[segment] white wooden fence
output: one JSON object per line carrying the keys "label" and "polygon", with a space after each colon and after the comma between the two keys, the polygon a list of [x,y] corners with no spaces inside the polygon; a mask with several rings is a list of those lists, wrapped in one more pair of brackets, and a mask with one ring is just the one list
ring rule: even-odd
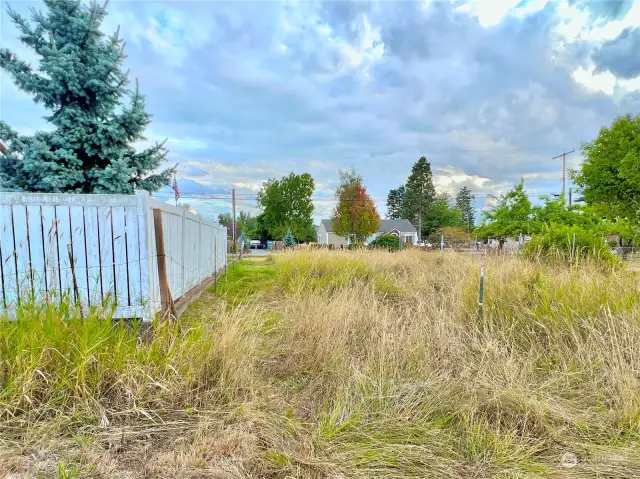
{"label": "white wooden fence", "polygon": [[[184,208],[175,207],[149,197],[147,191],[134,195],[86,195],[62,194],[0,193],[0,308],[11,312],[20,301],[33,297],[38,301],[54,301],[66,294],[86,307],[116,303],[115,317],[151,319],[161,308],[161,301],[153,210],[161,210],[168,286],[173,300],[177,300],[224,268],[226,264],[227,238],[226,228],[187,212]],[[77,298],[73,278],[74,272],[77,286]]]}

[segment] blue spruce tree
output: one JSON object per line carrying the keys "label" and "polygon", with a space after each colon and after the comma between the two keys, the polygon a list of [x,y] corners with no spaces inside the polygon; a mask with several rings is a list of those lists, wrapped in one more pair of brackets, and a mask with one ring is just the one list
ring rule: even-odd
{"label": "blue spruce tree", "polygon": [[53,130],[36,132],[33,136],[22,136],[0,120],[0,138],[9,146],[5,155],[0,155],[0,189],[40,192],[118,193],[131,194],[137,189],[153,191],[169,183],[173,169],[154,173],[166,156],[163,144],[157,144],[143,151],[136,151],[132,144],[143,138],[143,131],[151,119],[137,85],[133,92],[128,89],[128,75],[122,69],[124,43],[117,32],[108,38],[99,30],[106,13],[105,8],[94,3],[84,7],[79,0],[44,0],[47,10],[46,14],[33,10],[31,23],[9,7],[8,14],[21,32],[20,40],[40,56],[39,69],[35,70],[7,49],[0,49],[0,65],[12,78],[15,84],[52,113],[44,118],[54,126]]}
{"label": "blue spruce tree", "polygon": [[250,240],[244,231],[243,231],[240,236],[240,239],[245,249],[250,249]]}
{"label": "blue spruce tree", "polygon": [[283,241],[286,247],[293,246],[296,244],[295,239],[293,235],[289,229],[284,236]]}

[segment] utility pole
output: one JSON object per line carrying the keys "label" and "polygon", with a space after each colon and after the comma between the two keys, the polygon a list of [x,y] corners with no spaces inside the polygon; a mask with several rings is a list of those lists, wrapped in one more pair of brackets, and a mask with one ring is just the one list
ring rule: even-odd
{"label": "utility pole", "polygon": [[236,205],[235,188],[233,188],[232,191],[232,238],[235,246],[236,238]]}
{"label": "utility pole", "polygon": [[573,189],[569,188],[569,198],[568,196],[569,203],[569,207],[573,206],[572,205],[572,190]]}
{"label": "utility pole", "polygon": [[561,157],[562,157],[563,168],[562,187],[562,191],[563,201],[565,196],[566,173],[566,155],[573,153],[576,150],[572,150],[568,152],[564,152],[561,154],[552,158],[553,159],[557,159]]}

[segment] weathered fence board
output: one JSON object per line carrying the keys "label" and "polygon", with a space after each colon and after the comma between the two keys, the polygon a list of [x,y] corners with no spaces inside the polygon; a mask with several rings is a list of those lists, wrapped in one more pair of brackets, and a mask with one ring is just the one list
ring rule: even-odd
{"label": "weathered fence board", "polygon": [[[0,308],[11,312],[20,301],[33,298],[37,301],[55,301],[62,297],[71,297],[85,308],[116,303],[115,317],[135,317],[151,319],[161,308],[153,218],[153,209],[161,210],[169,290],[173,300],[177,300],[225,267],[227,229],[182,209],[153,199],[144,191],[136,195],[95,195],[0,193]],[[74,291],[73,272],[76,278],[78,294]]]}
{"label": "weathered fence board", "polygon": [[7,307],[7,304],[11,304],[16,302],[19,295],[17,280],[17,272],[14,241],[13,234],[13,217],[10,205],[0,205],[0,218],[6,218],[0,228],[0,264],[2,280],[2,288],[3,296],[2,307]]}

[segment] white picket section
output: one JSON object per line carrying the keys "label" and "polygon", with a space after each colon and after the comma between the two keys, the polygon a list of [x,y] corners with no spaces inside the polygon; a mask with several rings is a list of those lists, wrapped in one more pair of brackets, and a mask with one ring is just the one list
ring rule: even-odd
{"label": "white picket section", "polygon": [[[225,267],[227,246],[226,228],[185,210],[151,198],[145,191],[135,195],[98,195],[46,194],[2,192],[0,198],[0,309],[11,313],[22,300],[55,301],[61,297],[70,297],[86,308],[113,302],[116,306],[115,317],[152,319],[161,307],[153,215],[153,208],[162,211],[164,241],[169,288],[173,301],[177,300]],[[76,277],[78,298],[73,283],[73,271]]]}

